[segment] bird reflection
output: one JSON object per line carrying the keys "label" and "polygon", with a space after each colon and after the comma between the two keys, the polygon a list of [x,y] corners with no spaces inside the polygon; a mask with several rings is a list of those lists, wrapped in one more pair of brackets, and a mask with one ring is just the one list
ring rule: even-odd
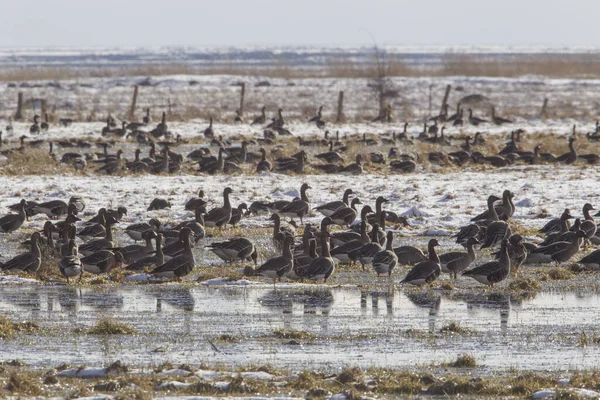
{"label": "bird reflection", "polygon": [[507,293],[498,291],[490,292],[485,292],[479,293],[466,293],[452,296],[455,299],[461,299],[465,301],[467,305],[467,310],[473,310],[479,308],[498,310],[500,318],[500,327],[502,332],[506,332],[511,308],[512,307],[511,300],[511,295]]}
{"label": "bird reflection", "polygon": [[441,303],[441,299],[440,295],[434,293],[427,291],[429,292],[413,292],[405,293],[406,297],[416,306],[429,309],[428,320],[428,329],[431,334],[435,331],[435,326],[437,321]]}
{"label": "bird reflection", "polygon": [[81,305],[92,308],[101,310],[114,309],[122,309],[124,305],[123,295],[121,293],[111,290],[104,290],[100,291],[84,291],[81,297]]}
{"label": "bird reflection", "polygon": [[81,296],[81,289],[76,287],[66,287],[58,292],[58,301],[60,305],[61,310],[66,311],[78,311],[79,305],[79,300]]}
{"label": "bird reflection", "polygon": [[195,300],[189,288],[175,288],[167,290],[161,287],[161,290],[153,291],[150,293],[157,298],[156,308],[156,312],[163,312],[163,304],[166,304],[170,306],[181,310],[190,312],[194,310],[195,306]]}
{"label": "bird reflection", "polygon": [[278,311],[284,314],[293,314],[294,305],[299,305],[302,309],[303,315],[328,315],[334,302],[333,294],[330,288],[305,288],[301,289],[295,289],[291,291],[273,290],[269,291],[258,299],[262,306]]}
{"label": "bird reflection", "polygon": [[393,303],[395,292],[392,290],[385,291],[371,290],[361,290],[360,295],[361,313],[366,316],[368,300],[368,297],[371,296],[371,307],[373,315],[379,314],[380,309],[379,307],[380,299],[384,299],[386,307],[386,311],[387,315],[392,316],[393,314]]}

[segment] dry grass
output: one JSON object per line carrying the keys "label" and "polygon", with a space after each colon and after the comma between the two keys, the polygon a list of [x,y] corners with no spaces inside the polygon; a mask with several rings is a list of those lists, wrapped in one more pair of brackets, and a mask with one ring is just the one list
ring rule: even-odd
{"label": "dry grass", "polygon": [[24,151],[14,151],[7,155],[8,161],[5,167],[0,168],[0,175],[6,175],[10,176],[21,175],[52,175],[59,174],[67,170],[65,166],[60,164],[52,158],[46,150],[42,149],[27,149]]}
{"label": "dry grass", "polygon": [[292,339],[296,340],[305,339],[314,339],[315,335],[311,332],[296,330],[294,329],[290,330],[278,329],[273,334],[276,338],[285,339]]}
{"label": "dry grass", "polygon": [[509,290],[514,291],[537,291],[541,290],[541,286],[537,280],[533,278],[529,277],[514,279],[509,285]]}
{"label": "dry grass", "polygon": [[18,333],[23,333],[30,334],[39,331],[39,325],[33,322],[13,322],[8,318],[4,317],[0,317],[0,338],[4,339],[13,337]]}
{"label": "dry grass", "polygon": [[575,274],[571,271],[567,269],[558,267],[554,267],[547,272],[548,277],[552,280],[568,280],[573,278]]}
{"label": "dry grass", "polygon": [[122,323],[111,318],[103,318],[98,321],[94,326],[87,331],[88,334],[99,335],[132,335],[138,333],[135,329],[128,326]]}
{"label": "dry grass", "polygon": [[458,368],[474,368],[478,366],[477,362],[474,356],[473,356],[469,354],[460,354],[455,361],[443,364],[444,366]]}
{"label": "dry grass", "polygon": [[472,330],[461,326],[458,322],[454,321],[453,321],[448,324],[444,326],[440,329],[440,332],[445,333],[451,333],[463,335],[469,334],[473,332]]}

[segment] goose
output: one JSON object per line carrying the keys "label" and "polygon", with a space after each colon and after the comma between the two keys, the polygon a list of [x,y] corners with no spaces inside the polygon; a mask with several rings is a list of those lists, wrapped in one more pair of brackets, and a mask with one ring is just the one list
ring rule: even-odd
{"label": "goose", "polygon": [[496,116],[495,112],[495,108],[493,105],[491,108],[491,114],[492,122],[497,125],[508,124],[514,123],[512,121],[501,117]]}
{"label": "goose", "polygon": [[539,231],[538,229],[538,233],[542,233],[547,235],[554,232],[559,231],[561,228],[561,218],[554,218],[546,223]]}
{"label": "goose", "polygon": [[360,226],[360,239],[351,240],[339,246],[334,248],[331,252],[332,257],[343,263],[354,263],[354,258],[353,260],[349,254],[355,251],[365,244],[370,243],[370,239],[366,232],[367,222],[364,220],[362,220]]}
{"label": "goose", "polygon": [[119,267],[123,261],[122,255],[118,252],[114,252],[104,249],[105,250],[100,250],[88,256],[81,258],[81,263],[83,266],[83,270],[90,273],[97,274],[108,273],[114,268]]}
{"label": "goose", "polygon": [[331,255],[329,245],[329,233],[326,231],[321,233],[321,256],[313,259],[309,265],[303,268],[298,268],[295,273],[302,278],[305,278],[311,280],[316,280],[323,279],[325,284],[328,278],[332,275],[335,270],[335,262]]}
{"label": "goose", "polygon": [[204,218],[205,225],[209,227],[217,227],[224,228],[230,220],[232,215],[232,207],[230,202],[229,195],[234,192],[230,187],[226,187],[223,192],[224,203],[223,207],[214,208],[209,211]]}
{"label": "goose", "polygon": [[3,216],[0,220],[0,231],[7,233],[15,231],[21,227],[24,222],[26,218],[26,214],[25,209],[28,204],[26,200],[22,199],[19,204],[18,210],[18,214],[10,214]]}
{"label": "goose", "polygon": [[530,252],[527,257],[526,263],[543,263],[556,262],[557,264],[568,261],[572,257],[579,251],[580,241],[581,238],[587,238],[585,232],[578,230],[570,242],[555,242],[547,246],[541,246]]}
{"label": "goose", "polygon": [[538,161],[540,158],[540,153],[539,153],[542,147],[543,146],[539,144],[535,146],[533,151],[523,151],[517,152],[517,153],[522,161],[528,164],[534,165],[538,163]]}
{"label": "goose", "polygon": [[414,172],[416,168],[416,163],[413,161],[407,160],[409,161],[395,160],[391,162],[390,163],[390,169],[395,172],[407,173]]}
{"label": "goose", "polygon": [[195,259],[191,247],[190,238],[193,232],[188,228],[183,228],[180,232],[180,237],[183,244],[183,251],[163,264],[158,266],[150,272],[151,275],[170,278],[177,277],[179,278],[187,275],[195,268]]}
{"label": "goose", "polygon": [[151,202],[147,209],[147,211],[151,211],[160,210],[168,208],[171,208],[171,204],[168,200],[160,198],[154,198]]}
{"label": "goose", "polygon": [[385,250],[382,250],[375,254],[372,260],[372,264],[373,268],[377,274],[377,276],[387,273],[389,278],[391,275],[393,270],[398,263],[398,258],[393,249],[393,238],[394,236],[392,231],[387,231],[386,246]]}
{"label": "goose", "polygon": [[[178,232],[185,227],[191,229],[194,237],[194,241],[197,242],[201,239],[205,237],[205,229],[204,218],[203,216],[206,211],[204,207],[200,206],[195,210],[194,219],[182,222],[173,227],[172,230]],[[177,237],[179,234],[177,232]]]}
{"label": "goose", "polygon": [[571,164],[574,163],[577,159],[577,154],[574,148],[573,143],[576,139],[572,136],[570,137],[569,138],[569,152],[566,153],[556,158],[556,159],[553,161],[567,164]]}
{"label": "goose", "polygon": [[151,121],[150,112],[150,108],[146,108],[146,112],[144,117],[143,117],[142,121],[144,125],[148,125]]}
{"label": "goose", "polygon": [[354,193],[352,189],[345,189],[342,200],[334,201],[326,203],[315,208],[312,208],[327,217],[330,216],[337,211],[344,208],[349,206],[349,197]]}
{"label": "goose", "polygon": [[[504,190],[502,197],[502,204],[493,206],[494,209],[498,218],[505,216],[509,218],[513,216],[515,207],[512,200],[515,194],[508,190]],[[490,211],[489,198],[488,201],[488,209],[482,213],[470,219],[470,221],[492,220],[493,216]],[[494,202],[501,199],[495,198]]]}
{"label": "goose", "polygon": [[123,262],[126,264],[130,264],[143,258],[150,253],[154,251],[152,243],[152,239],[156,238],[156,233],[151,230],[145,232],[142,236],[146,243],[143,245],[134,244],[123,247],[113,247],[108,250],[114,251],[118,251],[123,257]]}
{"label": "goose", "polygon": [[458,117],[453,120],[453,126],[463,126],[464,122],[463,115],[463,110],[461,107],[458,112]]}
{"label": "goose", "polygon": [[431,239],[428,244],[428,259],[417,263],[414,266],[400,283],[408,283],[417,286],[419,286],[430,283],[437,279],[441,272],[440,261],[438,256],[435,251],[435,247],[440,245],[437,239]]}
{"label": "goose", "polygon": [[40,132],[39,119],[39,115],[35,115],[34,118],[34,123],[30,126],[29,131],[30,134],[39,134]]}
{"label": "goose", "polygon": [[251,215],[257,216],[261,216],[268,215],[271,211],[269,207],[272,204],[264,201],[253,201],[248,209],[248,213]]}
{"label": "goose", "polygon": [[204,206],[208,203],[204,200],[204,193],[203,189],[200,189],[198,193],[198,197],[193,197],[185,203],[184,209],[189,211],[193,211],[200,207]]}
{"label": "goose", "polygon": [[141,152],[139,148],[135,150],[135,157],[134,161],[128,162],[126,164],[127,169],[134,173],[138,173],[149,172],[150,170],[150,166],[146,163],[142,161],[141,161],[139,156]]}
{"label": "goose", "polygon": [[273,279],[274,286],[276,280],[281,280],[281,278],[287,275],[293,268],[293,257],[292,248],[295,238],[287,236],[283,243],[283,252],[282,256],[275,257],[268,260],[258,268],[254,270],[254,274],[264,276]]}
{"label": "goose", "polygon": [[502,241],[506,237],[510,237],[511,230],[507,222],[503,221],[495,221],[487,226],[484,238],[484,242],[479,249],[493,247]]}
{"label": "goose", "polygon": [[308,246],[305,246],[304,251],[300,254],[294,254],[294,268],[288,273],[288,277],[295,280],[302,279],[304,278],[297,274],[299,273],[296,271],[301,271],[305,268],[309,266],[313,260],[319,257],[319,256],[316,250],[316,239],[314,234],[310,233],[310,237],[308,239]]}
{"label": "goose", "polygon": [[158,138],[167,134],[168,132],[168,127],[166,121],[166,112],[163,112],[162,115],[161,122],[151,131],[150,132],[153,137]]}
{"label": "goose", "polygon": [[367,215],[368,222],[372,224],[381,220],[381,216],[383,204],[389,202],[389,200],[382,196],[378,196],[376,200],[375,208],[375,212],[376,213]]}
{"label": "goose", "polygon": [[323,153],[319,153],[314,156],[314,157],[325,161],[329,163],[339,163],[344,162],[344,160],[342,156],[338,152],[333,150],[334,143],[331,139],[328,144],[329,146],[329,151]]}
{"label": "goose", "polygon": [[561,215],[560,220],[560,227],[558,231],[554,231],[548,234],[545,239],[540,245],[542,246],[546,246],[558,241],[557,239],[566,233],[570,231],[569,219],[573,219],[569,209],[565,209]]}
{"label": "goose", "polygon": [[40,129],[45,132],[46,132],[49,130],[49,126],[48,119],[49,121],[48,114],[49,113],[45,113],[44,116],[44,120],[40,125]]}
{"label": "goose", "polygon": [[471,108],[469,108],[468,111],[469,115],[468,120],[471,125],[476,126],[477,126],[483,123],[488,123],[489,121],[476,117],[473,116],[473,112]]}
{"label": "goose", "polygon": [[154,254],[146,256],[128,265],[125,269],[131,271],[141,271],[148,267],[153,266],[158,266],[164,264],[165,260],[164,254],[162,250],[162,242],[163,238],[162,234],[158,233],[155,237],[156,246],[156,250]]}
{"label": "goose", "polygon": [[145,231],[152,230],[158,230],[160,227],[160,221],[156,219],[150,219],[149,222],[136,223],[130,225],[125,228],[125,233],[132,239],[136,241],[142,240],[142,236]]}
{"label": "goose", "polygon": [[458,273],[465,270],[475,261],[476,257],[474,250],[474,245],[480,242],[475,238],[472,237],[467,240],[466,244],[467,252],[451,252],[440,255],[440,263],[442,272],[451,274],[456,281]]}
{"label": "goose", "polygon": [[583,211],[584,219],[581,223],[580,229],[586,233],[588,239],[594,237],[597,231],[597,226],[593,217],[591,216],[590,211],[595,209],[592,204],[586,203],[583,207]]}
{"label": "goose", "polygon": [[222,242],[214,242],[207,246],[211,252],[212,252],[224,261],[231,263],[237,260],[243,261],[254,261],[256,266],[257,260],[257,252],[253,243],[249,239],[242,237],[235,238]]}
{"label": "goose", "polygon": [[357,153],[356,157],[356,161],[341,168],[338,172],[342,175],[348,176],[355,175],[359,175],[365,172],[362,165],[362,155]]}
{"label": "goose", "polygon": [[508,240],[504,239],[502,241],[499,259],[498,261],[490,261],[474,268],[463,272],[462,275],[465,276],[470,277],[483,284],[493,287],[494,284],[502,281],[509,276],[511,265],[508,253]]}
{"label": "goose", "polygon": [[251,125],[261,125],[265,123],[266,121],[266,108],[264,105],[261,109],[261,115],[257,117],[252,121]]}
{"label": "goose", "polygon": [[448,117],[447,116],[446,122],[452,122],[459,118],[461,116],[460,112],[461,108],[461,102],[458,102],[456,108],[456,112],[452,115]]}
{"label": "goose", "polygon": [[419,249],[415,247],[411,246],[400,246],[393,249],[398,258],[398,265],[414,265],[418,263],[427,259],[427,256]]}
{"label": "goose", "polygon": [[273,169],[273,165],[272,164],[267,158],[265,149],[261,147],[259,150],[261,154],[261,158],[259,162],[257,164],[256,171],[257,173],[264,172],[269,172]]}
{"label": "goose", "polygon": [[105,165],[101,167],[96,170],[97,173],[105,173],[111,175],[117,173],[121,171],[123,166],[123,161],[121,157],[123,152],[120,148],[116,154],[116,159],[106,159]]}
{"label": "goose", "polygon": [[485,226],[481,226],[477,224],[470,224],[460,228],[459,232],[450,237],[456,238],[456,243],[460,244],[465,247],[467,242],[470,238],[476,238],[478,241],[483,239],[483,235],[485,234]]}
{"label": "goose", "polygon": [[[295,237],[295,228],[291,225],[282,221],[280,215],[274,212],[270,218],[274,223],[273,227],[274,229],[273,234],[273,238],[275,246],[279,248],[283,245],[284,239],[286,237]],[[280,233],[284,236],[279,235]]]}
{"label": "goose", "polygon": [[238,108],[235,112],[236,116],[234,118],[233,122],[236,124],[240,124],[244,122],[244,120],[241,112]]}
{"label": "goose", "polygon": [[598,249],[589,254],[578,261],[577,263],[580,264],[589,269],[596,270],[600,269],[600,249]]}
{"label": "goose", "polygon": [[[112,230],[112,226],[118,222],[111,216],[107,215],[103,215],[101,222],[95,225],[91,225],[92,229],[97,229],[99,233],[101,229],[94,227],[97,225],[102,227],[105,236],[98,239],[94,239],[87,242],[78,247],[79,252],[85,256],[88,256],[98,251],[106,249],[110,249],[114,245],[113,241]],[[88,233],[89,232],[81,231],[84,233]],[[90,234],[86,236],[93,236]]]}
{"label": "goose", "polygon": [[41,255],[39,243],[41,237],[38,232],[34,232],[31,236],[31,251],[20,254],[5,263],[0,263],[0,270],[17,272],[19,271],[30,272],[32,273],[37,271],[41,264]]}
{"label": "goose", "polygon": [[209,125],[204,131],[204,137],[209,140],[211,140],[214,138],[213,121],[213,117],[210,117],[209,120]]}
{"label": "goose", "polygon": [[309,123],[314,122],[320,121],[322,118],[322,112],[324,107],[322,104],[318,109],[318,110],[315,116],[308,120]]}
{"label": "goose", "polygon": [[61,200],[51,200],[53,201],[44,202],[39,204],[33,208],[34,215],[37,214],[42,213],[46,214],[49,218],[57,218],[68,213],[68,204]]}
{"label": "goose", "polygon": [[349,253],[349,258],[353,260],[358,260],[361,264],[363,271],[365,270],[365,266],[372,265],[373,258],[378,252],[383,250],[383,248],[379,242],[379,237],[378,235],[380,231],[380,226],[377,222],[373,227],[371,234],[371,241],[362,245],[362,246],[355,250]]}
{"label": "goose", "polygon": [[294,172],[298,174],[304,174],[304,167],[308,157],[306,151],[302,150],[291,157],[283,159],[276,160],[276,171],[280,172],[284,172],[289,171]]}
{"label": "goose", "polygon": [[358,213],[356,207],[357,204],[362,204],[359,198],[354,198],[351,203],[350,207],[346,207],[339,209],[333,213],[329,215],[333,223],[340,226],[345,225],[349,226],[354,222],[356,218]]}
{"label": "goose", "polygon": [[428,127],[427,132],[427,133],[432,134],[437,134],[439,129],[438,128],[438,122],[436,118],[434,121],[434,124]]}
{"label": "goose", "polygon": [[[510,237],[508,241],[508,246],[507,248],[512,270],[515,271],[515,276],[517,276],[520,266],[524,263],[527,258],[528,252],[527,248],[523,242],[523,239],[521,235],[515,234]],[[493,255],[496,257],[494,258],[499,259],[503,251],[499,251]]]}
{"label": "goose", "polygon": [[233,226],[233,227],[237,226],[235,225],[240,222],[244,214],[244,212],[248,210],[248,207],[246,203],[241,203],[237,208],[233,208],[231,217],[228,223],[228,224]]}
{"label": "goose", "polygon": [[300,189],[300,195],[301,195],[299,200],[295,200],[281,209],[280,213],[292,219],[298,217],[296,218],[300,218],[301,223],[303,223],[303,217],[308,213],[310,209],[310,205],[308,197],[306,193],[307,189],[311,189],[313,188],[306,183],[303,183]]}
{"label": "goose", "polygon": [[66,255],[62,257],[61,261],[59,263],[59,270],[62,275],[66,278],[68,284],[70,284],[70,278],[77,276],[81,277],[83,271],[82,264],[79,258],[78,254],[77,245],[74,239],[70,239],[68,243],[68,250]]}

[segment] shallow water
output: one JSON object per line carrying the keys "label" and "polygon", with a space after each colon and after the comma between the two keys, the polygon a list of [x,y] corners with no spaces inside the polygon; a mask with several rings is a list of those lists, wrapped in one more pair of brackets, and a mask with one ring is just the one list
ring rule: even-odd
{"label": "shallow water", "polygon": [[[63,362],[93,366],[118,360],[140,366],[156,365],[164,361],[199,364],[215,362],[233,366],[251,363],[293,368],[335,368],[343,365],[405,367],[450,361],[461,353],[470,353],[488,370],[502,370],[513,367],[536,370],[596,367],[600,354],[600,346],[592,344],[583,349],[577,342],[582,331],[589,336],[599,331],[600,294],[593,292],[544,292],[531,299],[517,300],[502,291],[471,290],[467,293],[400,289],[364,290],[354,287],[340,287],[281,285],[275,291],[271,285],[183,287],[176,285],[77,288],[37,286],[0,286],[0,314],[21,321],[38,321],[43,332],[36,335],[21,335],[11,340],[0,340],[0,360],[18,359],[38,365],[56,365]],[[91,327],[100,317],[110,316],[136,329],[140,334],[132,336],[101,336],[73,333],[73,329]],[[290,340],[275,337],[274,332],[280,329],[311,332],[315,337]],[[465,335],[441,333],[440,329],[453,320],[473,332]],[[217,340],[221,334],[231,335],[235,342]]]}

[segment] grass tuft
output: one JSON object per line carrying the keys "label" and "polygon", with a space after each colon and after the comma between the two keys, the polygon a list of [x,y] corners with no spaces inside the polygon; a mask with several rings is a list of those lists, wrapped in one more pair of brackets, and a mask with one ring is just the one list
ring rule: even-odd
{"label": "grass tuft", "polygon": [[547,273],[548,277],[553,280],[568,280],[573,278],[574,277],[574,273],[570,270],[558,267],[557,267],[550,269]]}
{"label": "grass tuft", "polygon": [[87,332],[88,334],[99,335],[133,335],[137,333],[135,329],[128,326],[122,323],[111,318],[103,318],[98,321],[94,327],[90,328]]}
{"label": "grass tuft", "polygon": [[313,333],[305,331],[295,330],[294,329],[290,330],[279,329],[273,333],[276,338],[285,339],[293,339],[297,340],[302,339],[313,339],[316,337]]}
{"label": "grass tuft", "polygon": [[460,354],[455,361],[449,363],[443,364],[444,366],[458,368],[474,368],[478,365],[476,360],[475,357],[469,354]]}
{"label": "grass tuft", "polygon": [[440,329],[440,332],[445,333],[467,334],[469,334],[473,332],[473,331],[467,328],[462,327],[458,322],[454,321],[453,321],[448,324],[444,326]]}
{"label": "grass tuft", "polygon": [[39,331],[39,325],[33,322],[20,322],[16,323],[6,317],[0,317],[0,338],[8,338],[12,337],[18,333],[25,333],[30,334]]}
{"label": "grass tuft", "polygon": [[514,291],[537,291],[541,290],[541,286],[537,280],[533,278],[529,277],[524,277],[526,278],[522,278],[514,279],[509,285],[509,290]]}

